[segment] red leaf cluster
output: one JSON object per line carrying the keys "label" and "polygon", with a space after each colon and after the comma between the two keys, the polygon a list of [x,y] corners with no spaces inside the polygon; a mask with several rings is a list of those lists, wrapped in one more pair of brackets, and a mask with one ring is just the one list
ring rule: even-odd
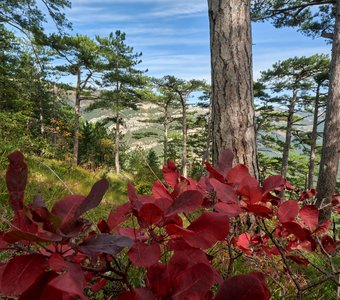
{"label": "red leaf cluster", "polygon": [[[122,290],[117,299],[260,299],[270,299],[270,294],[263,274],[256,272],[231,277],[224,281],[222,269],[215,262],[223,259],[207,253],[221,253],[221,257],[228,255],[229,263],[234,260],[233,253],[256,259],[260,257],[282,259],[285,264],[289,261],[305,266],[310,262],[297,252],[319,251],[329,257],[336,254],[338,242],[328,234],[331,222],[318,223],[318,208],[313,205],[300,205],[315,195],[315,191],[303,192],[298,200],[283,201],[278,197],[284,189],[296,191],[282,175],[269,176],[261,185],[249,173],[247,167],[239,164],[233,167],[233,156],[231,150],[226,150],[221,155],[216,169],[206,162],[208,176],[197,181],[182,177],[175,164],[170,161],[163,169],[164,182],[156,181],[152,187],[152,195],[138,195],[132,184],[128,185],[128,202],[113,209],[106,220],[100,220],[96,226],[82,216],[99,205],[108,187],[108,180],[102,179],[95,184],[87,196],[77,195],[67,196],[56,202],[50,212],[46,207],[42,198],[38,195],[30,205],[24,205],[24,191],[27,179],[27,166],[21,153],[15,152],[9,156],[10,162],[6,176],[10,199],[9,204],[14,212],[11,229],[0,233],[0,251],[14,251],[15,256],[0,265],[0,295],[22,299],[87,299],[85,289],[95,293],[103,289],[110,280],[121,282],[128,290]],[[131,264],[143,270],[143,287],[135,286],[129,277]],[[246,230],[245,221],[250,215],[258,224],[258,232]],[[339,197],[335,196],[332,203],[336,211]],[[271,229],[266,227],[269,218]]]}

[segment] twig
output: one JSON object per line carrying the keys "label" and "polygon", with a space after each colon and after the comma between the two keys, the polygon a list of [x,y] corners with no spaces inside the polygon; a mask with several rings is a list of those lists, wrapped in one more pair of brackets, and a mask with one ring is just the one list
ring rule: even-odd
{"label": "twig", "polygon": [[38,160],[38,162],[50,170],[58,179],[70,193],[71,194],[73,195],[74,194],[64,181],[63,181],[53,169],[41,161]]}

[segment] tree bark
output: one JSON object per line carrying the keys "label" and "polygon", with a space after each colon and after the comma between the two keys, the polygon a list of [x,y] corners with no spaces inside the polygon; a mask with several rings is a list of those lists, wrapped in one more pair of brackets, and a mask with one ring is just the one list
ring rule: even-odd
{"label": "tree bark", "polygon": [[182,173],[183,177],[187,177],[188,176],[187,163],[187,120],[186,103],[185,99],[181,96],[180,95],[181,100],[182,110],[182,158],[181,162],[182,166]]}
{"label": "tree bark", "polygon": [[282,160],[281,169],[281,175],[284,177],[288,176],[287,175],[288,165],[289,153],[291,142],[292,135],[293,119],[295,111],[295,106],[297,99],[297,89],[293,90],[293,97],[291,102],[289,106],[287,121],[286,132],[285,142],[284,144]]}
{"label": "tree bark", "polygon": [[323,139],[323,143],[317,188],[318,194],[316,203],[320,207],[325,207],[320,214],[320,221],[330,218],[331,209],[330,205],[332,196],[336,190],[336,181],[337,177],[339,160],[340,140],[339,138],[340,134],[340,0],[336,0],[336,5],[335,28],[332,49],[332,53],[329,92],[328,101],[326,111],[325,125]]}
{"label": "tree bark", "polygon": [[203,173],[205,164],[205,162],[209,160],[210,149],[211,145],[212,133],[212,115],[211,102],[209,105],[208,119],[207,134],[206,141],[206,145],[202,158],[200,174],[202,177]]}
{"label": "tree bark", "polygon": [[81,71],[80,67],[78,67],[77,72],[77,82],[76,86],[75,103],[75,113],[74,126],[74,130],[73,159],[73,165],[76,166],[78,165],[79,145],[79,132],[80,112],[80,89],[81,75]]}
{"label": "tree bark", "polygon": [[252,83],[252,48],[250,14],[250,0],[208,0],[210,28],[212,83],[213,127],[213,163],[216,164],[219,155],[223,150],[228,148],[232,150],[235,156],[235,163],[240,163],[244,164],[248,167],[251,174],[258,178],[257,152],[256,147]]}
{"label": "tree bark", "polygon": [[319,106],[320,92],[321,84],[319,81],[317,84],[316,94],[315,97],[314,110],[313,125],[311,137],[310,152],[309,165],[308,172],[308,176],[307,189],[311,189],[313,187],[314,183],[314,179],[315,161],[316,156],[317,136],[318,118],[319,110]]}
{"label": "tree bark", "polygon": [[164,117],[163,128],[164,132],[163,149],[163,162],[165,166],[167,164],[168,156],[168,140],[169,122],[169,118],[168,105],[167,102],[164,106]]}
{"label": "tree bark", "polygon": [[115,135],[115,170],[116,174],[119,174],[120,172],[120,160],[119,156],[120,142],[120,116],[118,111],[116,114],[116,118]]}

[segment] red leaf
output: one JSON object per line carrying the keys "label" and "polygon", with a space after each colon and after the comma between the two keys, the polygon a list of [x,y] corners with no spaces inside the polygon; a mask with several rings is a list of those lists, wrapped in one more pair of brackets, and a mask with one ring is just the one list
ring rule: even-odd
{"label": "red leaf", "polygon": [[17,256],[10,260],[3,272],[1,280],[2,294],[6,296],[14,296],[22,294],[26,290],[43,274],[48,267],[48,264],[44,256],[37,254],[31,254],[27,255]]}
{"label": "red leaf", "polygon": [[271,203],[266,202],[268,203],[259,202],[258,204],[249,204],[246,206],[246,210],[250,212],[254,212],[256,215],[268,218],[270,218],[273,212]]}
{"label": "red leaf", "polygon": [[227,150],[223,150],[219,156],[217,166],[217,168],[216,168],[218,172],[225,175],[232,167],[234,156],[233,152],[229,149],[225,149]]}
{"label": "red leaf", "polygon": [[301,250],[305,252],[311,252],[315,251],[317,245],[316,244],[315,240],[310,236],[306,236],[306,239],[301,241],[295,240],[289,242],[286,248],[286,250],[290,251],[295,250]]}
{"label": "red leaf", "polygon": [[84,283],[84,278],[83,273],[80,267],[78,272],[67,272],[51,280],[48,284],[48,286],[56,289],[61,291],[65,293],[80,297],[82,300],[89,299],[85,296],[84,291],[85,286]]}
{"label": "red leaf", "polygon": [[163,212],[158,206],[153,203],[144,203],[138,213],[138,217],[140,218],[142,222],[139,222],[142,227],[147,227],[153,224],[156,224],[160,222],[164,216]]}
{"label": "red leaf", "polygon": [[131,213],[131,205],[129,202],[119,206],[110,212],[107,223],[111,231],[112,230],[115,228],[115,227],[128,219],[128,214]]}
{"label": "red leaf", "polygon": [[243,183],[239,183],[239,189],[238,194],[240,195],[242,200],[249,204],[256,204],[261,202],[263,196],[260,188],[256,179],[252,177],[248,176],[249,177],[245,177]]}
{"label": "red leaf", "polygon": [[0,251],[3,250],[9,249],[8,248],[8,244],[5,240],[4,238],[4,234],[2,233],[0,233]]}
{"label": "red leaf", "polygon": [[53,233],[45,232],[46,234],[45,235],[39,234],[33,234],[21,231],[15,230],[14,230],[7,232],[4,236],[4,240],[8,242],[9,243],[14,243],[22,240],[34,242],[41,242],[52,241],[56,242],[62,240],[62,237]]}
{"label": "red leaf", "polygon": [[335,254],[337,251],[336,247],[336,243],[333,239],[333,238],[327,235],[325,236],[323,236],[321,240],[321,243],[326,252],[331,255]]}
{"label": "red leaf", "polygon": [[213,178],[211,180],[210,178],[210,183],[213,187],[216,193],[218,199],[222,201],[223,202],[230,204],[233,203],[237,203],[237,196],[233,188],[229,185],[222,183],[219,181]]}
{"label": "red leaf", "polygon": [[196,234],[194,231],[192,231],[185,229],[182,227],[175,224],[169,224],[165,226],[167,234],[173,238],[176,238],[186,236],[192,236]]}
{"label": "red leaf", "polygon": [[128,253],[129,258],[132,262],[138,266],[143,267],[149,267],[158,262],[158,261],[160,257],[160,247],[157,243],[147,244],[146,244],[142,242],[135,242],[133,246],[131,248]]}
{"label": "red leaf", "polygon": [[327,234],[331,226],[331,221],[329,220],[325,220],[327,221],[322,222],[315,231],[315,233],[326,234]]}
{"label": "red leaf", "polygon": [[171,288],[167,266],[160,263],[157,263],[147,269],[147,276],[148,284],[151,288],[154,294],[159,298],[166,297],[169,293]]}
{"label": "red leaf", "polygon": [[105,234],[98,234],[90,237],[83,242],[78,245],[78,249],[82,252],[89,255],[104,253],[112,255],[115,255],[122,251],[124,248],[132,246],[133,242],[129,237],[117,235],[112,235],[103,233]]}
{"label": "red leaf", "polygon": [[205,163],[207,172],[209,173],[209,178],[214,178],[221,182],[225,182],[224,177],[224,176],[217,171],[217,170],[212,167],[210,163],[206,162]]}
{"label": "red leaf", "polygon": [[192,222],[190,226],[186,229],[196,232],[196,235],[192,237],[184,237],[184,239],[187,243],[193,247],[197,248],[206,249],[214,245],[218,241],[223,241],[226,237],[229,231],[229,220],[226,216],[219,213],[213,212],[204,212],[199,218]]}
{"label": "red leaf", "polygon": [[298,200],[299,201],[303,201],[307,199],[309,199],[315,197],[316,193],[317,193],[315,189],[311,189],[310,191],[306,191],[302,192]]}
{"label": "red leaf", "polygon": [[300,210],[298,203],[294,200],[289,200],[280,205],[280,206],[277,213],[279,220],[282,223],[290,222],[294,221],[299,212],[299,208]]}
{"label": "red leaf", "polygon": [[0,261],[0,294],[3,293],[2,290],[2,279],[4,271],[7,265],[6,263],[1,263]]}
{"label": "red leaf", "polygon": [[152,188],[152,192],[153,196],[157,199],[158,198],[170,198],[171,200],[171,196],[169,192],[161,181],[160,182],[159,180],[154,182]]}
{"label": "red leaf", "polygon": [[287,222],[282,224],[284,228],[290,232],[291,233],[295,235],[301,241],[306,239],[307,237],[305,230],[297,223],[295,222]]}
{"label": "red leaf", "polygon": [[24,204],[23,205],[24,199],[24,192],[27,182],[27,175],[28,171],[26,163],[24,161],[24,157],[22,153],[18,151],[15,151],[8,156],[10,163],[7,170],[6,176],[6,180],[7,188],[9,192],[10,200],[10,205],[13,210],[17,211],[23,208]]}
{"label": "red leaf", "polygon": [[48,287],[48,282],[54,278],[58,276],[58,274],[54,272],[50,271],[43,274],[20,296],[19,300],[58,300],[62,299],[65,300],[67,299],[62,292],[56,290],[50,287]]}
{"label": "red leaf", "polygon": [[239,215],[242,211],[242,210],[239,204],[228,204],[223,202],[219,202],[214,206],[215,210],[224,214],[228,217],[231,218]]}
{"label": "red leaf", "polygon": [[264,180],[264,181],[262,185],[262,189],[263,193],[268,192],[270,192],[279,188],[281,192],[281,190],[283,190],[285,182],[284,181],[284,177],[283,179],[282,175],[273,175]]}
{"label": "red leaf", "polygon": [[318,208],[314,205],[307,205],[303,207],[302,207],[299,213],[299,215],[302,221],[308,226],[311,231],[314,231],[318,225],[318,221],[319,213]]}
{"label": "red leaf", "polygon": [[111,231],[106,221],[102,219],[100,219],[97,223],[97,227],[100,233],[109,233]]}
{"label": "red leaf", "polygon": [[128,197],[131,204],[132,208],[137,208],[138,201],[138,197],[135,190],[134,186],[130,183],[128,183]]}
{"label": "red leaf", "polygon": [[49,261],[48,261],[50,269],[56,272],[62,272],[68,269],[68,264],[61,255],[57,253],[53,253],[49,258]]}
{"label": "red leaf", "polygon": [[340,214],[340,194],[337,194],[332,196],[332,202],[331,200],[333,210],[338,214]]}
{"label": "red leaf", "polygon": [[175,188],[176,184],[177,184],[180,177],[180,174],[177,169],[175,164],[170,160],[169,159],[167,166],[163,166],[163,176],[165,181],[173,188]]}
{"label": "red leaf", "polygon": [[298,191],[295,187],[291,185],[289,181],[286,179],[285,180],[285,186],[287,190],[292,190],[290,191],[298,192]]}
{"label": "red leaf", "polygon": [[102,279],[97,279],[95,283],[91,286],[91,290],[96,293],[100,291],[105,287],[108,282],[108,279],[104,279],[106,278]]}
{"label": "red leaf", "polygon": [[168,265],[168,271],[172,280],[176,279],[181,274],[187,269],[199,263],[206,264],[213,271],[214,277],[214,283],[220,284],[224,281],[221,276],[212,266],[210,262],[206,253],[200,249],[190,247],[185,241],[181,239],[177,239],[176,244],[168,242],[168,244],[171,249],[175,251]]}
{"label": "red leaf", "polygon": [[163,212],[167,212],[173,203],[174,200],[171,198],[158,198],[154,200],[155,205],[157,205]]}
{"label": "red leaf", "polygon": [[237,165],[228,171],[226,178],[228,183],[233,184],[239,184],[243,183],[244,179],[252,176],[250,176],[248,168],[244,165],[240,164],[237,164]]}
{"label": "red leaf", "polygon": [[247,300],[270,300],[270,293],[267,286],[262,273],[254,272],[248,274],[235,276],[230,278],[223,283],[218,291],[217,295],[215,296],[214,300],[234,300],[238,299]]}
{"label": "red leaf", "polygon": [[87,211],[91,209],[96,207],[100,202],[108,187],[108,182],[106,179],[102,179],[94,184],[88,196],[86,197],[79,195],[66,196],[66,197],[60,200],[54,205],[52,209],[52,213],[60,218],[62,221],[60,228],[66,234],[74,230],[78,218]]}
{"label": "red leaf", "polygon": [[117,300],[156,300],[156,299],[150,290],[149,290],[145,288],[138,288],[131,291],[125,291],[119,294]]}
{"label": "red leaf", "polygon": [[184,192],[180,194],[178,198],[175,199],[172,205],[167,212],[167,216],[177,213],[184,212],[190,212],[200,208],[203,202],[203,197],[201,193],[197,191],[193,190],[189,190]]}
{"label": "red leaf", "polygon": [[204,263],[199,263],[185,270],[181,275],[177,277],[173,285],[174,290],[172,298],[174,300],[199,299],[201,299],[201,296],[206,294],[211,288],[213,284],[214,280],[214,275],[212,269]]}
{"label": "red leaf", "polygon": [[98,206],[107,190],[109,187],[109,183],[107,179],[101,179],[94,184],[89,194],[88,195],[82,202],[78,208],[76,214],[76,218],[80,217],[82,215],[89,210],[94,208]]}
{"label": "red leaf", "polygon": [[286,257],[292,260],[298,264],[301,265],[307,266],[309,263],[308,259],[305,259],[305,258],[294,255],[286,255]]}
{"label": "red leaf", "polygon": [[51,212],[62,220],[61,228],[64,227],[64,228],[73,223],[74,223],[77,218],[78,218],[77,211],[82,202],[84,201],[85,197],[81,195],[71,195],[67,196],[55,203],[53,207]]}
{"label": "red leaf", "polygon": [[243,233],[238,237],[237,242],[236,244],[238,248],[247,254],[249,255],[254,251],[249,247],[250,245],[251,238],[249,234],[249,233]]}
{"label": "red leaf", "polygon": [[137,241],[137,240],[141,241],[145,241],[149,238],[145,235],[145,230],[140,228],[121,227],[116,227],[115,232],[116,234],[120,236],[124,236],[128,237],[132,240]]}

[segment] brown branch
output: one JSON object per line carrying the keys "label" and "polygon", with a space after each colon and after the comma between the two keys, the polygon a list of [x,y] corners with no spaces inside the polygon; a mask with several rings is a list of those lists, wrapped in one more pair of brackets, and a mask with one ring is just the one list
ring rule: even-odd
{"label": "brown branch", "polygon": [[336,4],[336,1],[332,0],[328,0],[330,1],[317,1],[309,3],[306,3],[299,5],[288,7],[282,9],[278,9],[270,10],[275,16],[275,14],[284,13],[293,10],[298,9],[299,11],[299,12],[305,8],[309,7],[310,6],[320,5],[331,4]]}
{"label": "brown branch", "polygon": [[261,220],[265,231],[268,235],[273,244],[275,245],[279,252],[283,262],[289,275],[293,281],[295,286],[298,291],[298,295],[300,295],[302,291],[301,287],[299,283],[295,277],[289,265],[286,257],[282,248],[275,239],[274,239],[272,234],[268,229],[266,225],[264,220]]}

